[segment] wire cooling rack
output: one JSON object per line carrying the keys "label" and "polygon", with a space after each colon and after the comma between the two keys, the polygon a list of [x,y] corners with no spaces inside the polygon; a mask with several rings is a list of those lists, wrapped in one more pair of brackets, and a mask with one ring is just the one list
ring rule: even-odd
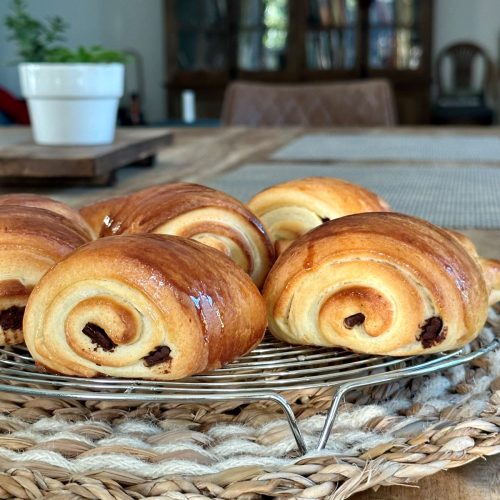
{"label": "wire cooling rack", "polygon": [[[268,334],[262,343],[248,355],[218,370],[178,381],[157,381],[130,379],[102,378],[86,379],[39,372],[26,348],[22,346],[0,347],[0,391],[13,392],[34,396],[68,398],[84,400],[114,400],[142,402],[204,402],[227,400],[249,401],[270,400],[280,405],[284,412],[301,453],[307,453],[306,445],[294,412],[284,393],[312,388],[329,387],[334,388],[331,404],[317,446],[318,451],[325,447],[341,401],[347,392],[355,389],[382,384],[401,379],[423,375],[468,362],[493,350],[500,344],[497,338],[485,345],[478,341],[462,349],[434,355],[399,358],[358,354],[338,349],[289,345],[278,341]],[[492,329],[496,335],[500,335],[500,319],[490,319],[486,327]]]}

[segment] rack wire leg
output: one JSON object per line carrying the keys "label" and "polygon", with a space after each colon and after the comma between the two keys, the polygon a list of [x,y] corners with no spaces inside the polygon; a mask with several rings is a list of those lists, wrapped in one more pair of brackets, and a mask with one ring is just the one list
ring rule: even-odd
{"label": "rack wire leg", "polygon": [[279,404],[283,410],[288,421],[289,425],[294,437],[298,447],[300,453],[303,455],[307,453],[307,447],[301,431],[294,413],[289,403],[285,398],[278,394],[274,394],[269,396],[269,398]]}
{"label": "rack wire leg", "polygon": [[324,449],[326,445],[328,440],[334,423],[337,415],[341,400],[350,389],[346,386],[342,385],[335,391],[331,405],[328,411],[324,425],[317,445],[317,451],[320,451]]}
{"label": "rack wire leg", "polygon": [[439,370],[447,369],[469,361],[490,352],[499,345],[499,340],[496,340],[487,346],[475,352],[449,359],[430,365],[418,367],[410,367],[402,369],[370,376],[363,379],[349,381],[339,386],[333,396],[333,399],[327,415],[326,420],[317,445],[317,451],[323,450],[327,444],[340,404],[341,400],[345,395],[349,391],[366,387],[382,385],[395,381],[429,374]]}

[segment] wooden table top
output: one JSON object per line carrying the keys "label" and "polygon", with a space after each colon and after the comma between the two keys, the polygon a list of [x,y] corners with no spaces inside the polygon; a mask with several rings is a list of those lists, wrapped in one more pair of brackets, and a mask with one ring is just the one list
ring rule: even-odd
{"label": "wooden table top", "polygon": [[[238,128],[183,128],[175,129],[174,144],[159,153],[156,165],[150,169],[127,167],[120,172],[115,185],[108,187],[67,187],[57,186],[30,188],[29,190],[54,197],[73,206],[78,207],[104,197],[114,196],[131,192],[153,184],[177,181],[202,182],[216,175],[239,167],[250,162],[275,161],[269,159],[272,153],[300,136],[311,133],[311,129],[299,128]],[[440,500],[468,500],[472,499],[491,500],[500,498],[500,456],[474,462],[461,468],[439,473],[421,481],[418,488],[396,487],[379,488],[377,492],[369,491],[353,496],[358,500],[411,500],[415,499]],[[476,136],[487,135],[500,135],[500,127],[480,128],[466,128],[398,127],[369,129],[353,128],[314,129],[318,131],[332,133],[409,134],[468,134]],[[484,257],[500,258],[500,230],[471,230],[465,231],[474,241]],[[29,135],[29,130],[17,127],[0,129],[0,145],[24,141]],[[0,192],[26,191],[27,187],[0,186]]]}

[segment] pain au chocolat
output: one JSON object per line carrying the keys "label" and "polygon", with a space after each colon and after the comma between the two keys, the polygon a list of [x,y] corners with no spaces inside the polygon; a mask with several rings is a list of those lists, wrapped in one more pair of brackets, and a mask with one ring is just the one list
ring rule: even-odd
{"label": "pain au chocolat", "polygon": [[479,264],[459,241],[445,230],[420,219],[395,213],[366,213],[344,217],[324,224],[295,241],[279,258],[268,277],[264,288],[270,331],[278,338],[290,343],[341,347],[358,352],[399,356],[429,353],[457,348],[473,340],[483,327],[487,316],[489,291]]}
{"label": "pain au chocolat", "polygon": [[169,234],[193,239],[223,252],[249,274],[257,285],[261,287],[274,260],[274,248],[261,222],[239,201],[222,192],[200,185],[188,183],[176,183],[155,186],[124,196],[105,200],[82,208],[80,212],[93,228],[99,236],[106,236],[124,234],[149,233]]}
{"label": "pain au chocolat", "polygon": [[500,261],[495,259],[485,259],[479,255],[473,242],[468,237],[461,233],[450,230],[446,230],[460,242],[471,256],[479,265],[483,271],[483,273],[489,292],[489,304],[493,305],[500,301]]}
{"label": "pain au chocolat", "polygon": [[173,236],[142,234],[102,238],[80,248],[52,268],[33,290],[27,305],[24,320],[25,342],[36,363],[56,373],[88,377],[101,375],[164,380],[177,379],[222,366],[249,351],[261,341],[266,327],[265,303],[257,288],[248,275],[223,254],[198,242]]}
{"label": "pain au chocolat", "polygon": [[88,240],[92,240],[96,238],[96,234],[92,228],[80,214],[78,211],[63,203],[48,197],[34,194],[22,193],[0,195],[0,206],[15,205],[43,209],[53,212],[63,217],[77,230],[81,232],[82,236]]}
{"label": "pain au chocolat", "polygon": [[[34,197],[29,202],[26,198],[4,196],[0,198],[0,345],[23,343],[22,321],[25,306],[32,289],[51,266],[80,246],[91,240],[90,230],[77,212],[53,200]],[[50,209],[40,208],[46,205]],[[13,203],[17,200],[21,205]]]}
{"label": "pain au chocolat", "polygon": [[323,177],[310,177],[281,183],[270,187],[255,195],[247,205],[263,223],[279,254],[295,239],[327,221],[348,215],[358,213],[388,211],[390,206],[376,194],[362,187],[340,179]]}

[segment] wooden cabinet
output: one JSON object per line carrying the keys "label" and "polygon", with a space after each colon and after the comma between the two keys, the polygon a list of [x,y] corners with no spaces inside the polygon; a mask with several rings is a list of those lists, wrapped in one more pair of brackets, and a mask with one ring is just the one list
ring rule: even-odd
{"label": "wooden cabinet", "polygon": [[180,118],[181,91],[189,88],[196,92],[198,118],[215,118],[219,116],[225,87],[231,80],[238,79],[272,82],[293,83],[383,77],[392,81],[395,90],[400,122],[404,124],[429,123],[430,116],[432,0],[166,0],[166,17],[169,114],[171,118]]}

